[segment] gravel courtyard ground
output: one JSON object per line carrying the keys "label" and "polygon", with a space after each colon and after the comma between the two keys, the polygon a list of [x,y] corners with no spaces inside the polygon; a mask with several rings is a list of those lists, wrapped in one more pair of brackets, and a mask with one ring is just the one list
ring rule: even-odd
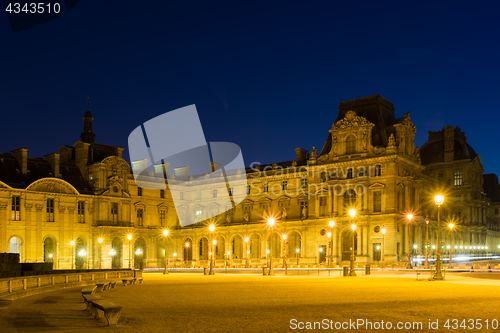
{"label": "gravel courtyard ground", "polygon": [[[398,322],[422,322],[422,329],[400,329],[406,332],[449,332],[500,331],[500,324],[495,331],[491,327],[492,319],[500,320],[500,280],[478,279],[450,274],[444,282],[415,281],[415,275],[391,274],[351,277],[282,276],[265,277],[260,275],[224,274],[205,276],[198,274],[177,273],[166,275],[155,273],[144,273],[144,284],[119,287],[99,294],[104,298],[124,305],[118,327],[107,327],[105,320],[96,320],[83,312],[84,306],[79,288],[51,292],[16,300],[0,313],[0,332],[55,332],[60,331],[83,332],[207,332],[259,332],[311,331],[298,329],[299,322],[320,322],[326,319],[335,329],[335,322],[347,322],[361,319],[386,324],[391,321],[394,332]],[[482,319],[482,330],[477,329],[476,321],[472,330],[459,327],[463,319]],[[355,328],[345,327],[336,331],[368,332],[366,325]],[[447,319],[458,319],[458,327],[448,329],[443,326]],[[439,329],[429,330],[429,319],[433,322],[439,320]],[[296,319],[296,329],[292,329],[291,319]],[[488,318],[489,330],[485,325]]]}

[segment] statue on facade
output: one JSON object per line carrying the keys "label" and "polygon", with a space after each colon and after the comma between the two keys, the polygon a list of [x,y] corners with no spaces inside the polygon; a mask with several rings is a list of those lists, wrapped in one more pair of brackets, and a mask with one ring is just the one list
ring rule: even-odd
{"label": "statue on facade", "polygon": [[363,148],[366,152],[367,148],[367,141],[368,131],[365,129],[363,132],[362,136],[362,140]]}
{"label": "statue on facade", "polygon": [[388,147],[390,148],[394,148],[396,146],[395,142],[395,138],[393,133],[391,133],[391,134],[388,141]]}
{"label": "statue on facade", "polygon": [[317,158],[318,155],[317,150],[315,146],[312,147],[311,158],[313,159]]}
{"label": "statue on facade", "polygon": [[307,217],[307,207],[305,206],[303,206],[301,213],[301,215],[302,219],[306,219]]}
{"label": "statue on facade", "polygon": [[250,215],[248,211],[247,210],[244,214],[244,220],[247,222],[249,222],[249,219]]}
{"label": "statue on facade", "polygon": [[228,211],[226,214],[226,221],[227,223],[231,223],[232,221],[232,215],[231,211]]}
{"label": "statue on facade", "polygon": [[285,219],[287,218],[287,209],[286,207],[282,207],[282,218]]}

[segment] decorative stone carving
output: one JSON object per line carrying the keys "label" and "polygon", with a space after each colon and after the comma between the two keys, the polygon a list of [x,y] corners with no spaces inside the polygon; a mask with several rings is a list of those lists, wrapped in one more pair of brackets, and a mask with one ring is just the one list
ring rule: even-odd
{"label": "decorative stone carving", "polygon": [[287,209],[286,207],[282,207],[282,214],[281,214],[283,219],[287,219]]}
{"label": "decorative stone carving", "polygon": [[370,126],[371,124],[370,122],[366,120],[366,118],[358,116],[357,115],[355,111],[349,111],[345,114],[344,118],[333,124],[332,129],[333,130],[353,128],[357,128],[363,126]]}
{"label": "decorative stone carving", "polygon": [[388,141],[388,147],[391,148],[395,148],[396,144],[395,142],[395,138],[393,133],[391,133],[391,134]]}
{"label": "decorative stone carving", "polygon": [[66,206],[59,205],[59,207],[58,205],[59,211],[60,213],[64,213],[66,209]]}
{"label": "decorative stone carving", "polygon": [[238,175],[242,174],[243,170],[244,169],[240,168],[237,170],[237,175]]}
{"label": "decorative stone carving", "polygon": [[275,163],[272,164],[272,168],[274,171],[277,167],[277,164]]}
{"label": "decorative stone carving", "polygon": [[28,186],[27,190],[38,192],[60,193],[67,194],[78,194],[78,192],[69,184],[62,180],[56,179],[42,179],[35,182]]}
{"label": "decorative stone carving", "polygon": [[305,205],[302,209],[301,213],[301,217],[302,219],[306,219],[308,214],[308,211],[306,206]]}
{"label": "decorative stone carving", "polygon": [[312,149],[311,154],[311,158],[317,158],[318,155],[317,150],[315,146],[313,146]]}
{"label": "decorative stone carving", "polygon": [[75,212],[75,207],[71,206],[68,207],[68,211],[71,215],[72,214]]}
{"label": "decorative stone carving", "polygon": [[5,202],[0,202],[0,210],[5,210],[7,207],[7,203]]}
{"label": "decorative stone carving", "polygon": [[25,207],[26,211],[31,211],[33,206],[33,204],[27,203],[26,202]]}
{"label": "decorative stone carving", "polygon": [[35,205],[36,211],[40,212],[41,211],[42,211],[44,206],[41,204],[37,204]]}
{"label": "decorative stone carving", "polygon": [[207,172],[204,177],[206,179],[208,179],[210,176]]}
{"label": "decorative stone carving", "polygon": [[297,161],[295,160],[292,161],[292,166],[297,166]]}
{"label": "decorative stone carving", "polygon": [[244,216],[244,220],[247,222],[249,222],[250,214],[248,211],[245,211]]}
{"label": "decorative stone carving", "polygon": [[232,213],[230,209],[228,212],[227,210],[226,217],[226,221],[227,223],[231,223],[232,221]]}

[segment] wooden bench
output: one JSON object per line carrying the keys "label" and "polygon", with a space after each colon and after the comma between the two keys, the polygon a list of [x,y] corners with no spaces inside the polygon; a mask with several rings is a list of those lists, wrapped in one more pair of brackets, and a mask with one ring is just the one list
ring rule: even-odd
{"label": "wooden bench", "polygon": [[118,320],[121,314],[121,309],[122,311],[123,306],[117,303],[111,301],[105,300],[97,300],[93,301],[89,301],[92,303],[92,306],[96,319],[101,318],[103,313],[105,318],[106,318],[108,322],[108,326],[117,325]]}
{"label": "wooden bench", "polygon": [[92,314],[93,312],[92,304],[91,301],[100,300],[104,299],[100,296],[95,294],[85,294],[81,296],[83,296],[85,304],[86,304],[86,308],[84,311],[89,314]]}
{"label": "wooden bench", "polygon": [[82,289],[81,292],[82,295],[94,294],[97,288],[97,286],[95,285],[90,285],[92,286],[88,286]]}
{"label": "wooden bench", "polygon": [[97,290],[101,292],[109,289],[110,282],[108,281],[98,281],[97,283],[96,281]]}

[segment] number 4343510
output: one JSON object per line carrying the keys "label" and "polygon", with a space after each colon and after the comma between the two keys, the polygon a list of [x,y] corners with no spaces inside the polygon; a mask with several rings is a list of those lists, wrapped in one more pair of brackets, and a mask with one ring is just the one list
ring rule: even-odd
{"label": "number 4343510", "polygon": [[58,3],[26,3],[22,4],[18,3],[9,3],[6,8],[7,12],[16,14],[21,12],[34,14],[36,13],[40,14],[45,13],[59,13],[61,10],[61,5]]}
{"label": "number 4343510", "polygon": [[460,322],[459,320],[455,319],[448,319],[443,326],[448,329],[452,329],[455,330],[459,328],[466,329],[476,330],[485,329],[498,329],[499,324],[497,319],[490,320],[488,319],[482,320],[484,319],[467,319],[469,320],[464,319]]}

